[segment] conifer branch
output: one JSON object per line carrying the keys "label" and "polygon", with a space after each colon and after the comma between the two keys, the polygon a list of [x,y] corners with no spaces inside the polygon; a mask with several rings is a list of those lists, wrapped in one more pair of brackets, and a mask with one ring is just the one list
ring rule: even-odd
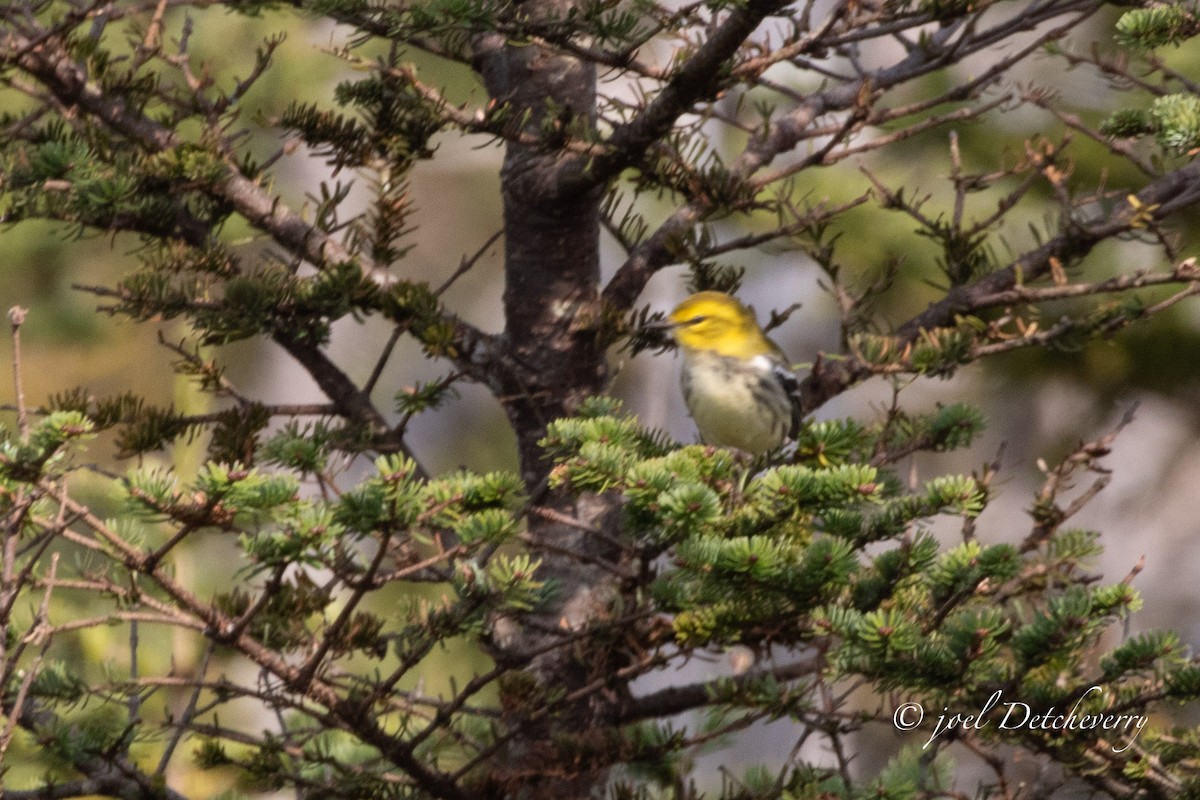
{"label": "conifer branch", "polygon": [[449,800],[465,800],[469,796],[447,775],[421,762],[408,745],[398,741],[374,720],[363,715],[359,706],[353,699],[343,696],[322,680],[304,672],[250,635],[231,618],[214,605],[203,602],[161,567],[151,563],[150,556],[128,543],[87,508],[49,486],[42,486],[44,491],[59,498],[63,506],[79,517],[96,536],[114,549],[113,558],[133,571],[152,581],[180,606],[205,623],[205,635],[214,641],[234,647],[245,656],[280,679],[290,691],[301,693],[325,708],[330,721],[338,727],[350,730],[383,753],[419,785],[437,797]]}
{"label": "conifer branch", "polygon": [[896,334],[909,341],[922,329],[928,330],[949,324],[955,315],[972,313],[980,299],[1013,289],[1019,283],[1032,283],[1049,275],[1053,262],[1070,263],[1085,255],[1098,243],[1117,235],[1144,228],[1151,222],[1164,221],[1177,211],[1200,202],[1200,163],[1192,163],[1152,182],[1127,200],[1118,203],[1106,217],[1093,223],[1066,223],[1066,230],[1039,247],[1024,254],[1007,267],[990,273],[968,286],[952,287],[944,298],[898,328]]}
{"label": "conifer branch", "polygon": [[670,717],[719,702],[718,696],[752,685],[766,677],[784,683],[818,675],[825,666],[823,654],[814,653],[810,657],[783,665],[755,669],[733,677],[679,686],[671,686],[643,696],[630,699],[621,713],[621,722],[626,724],[647,719],[658,719]]}
{"label": "conifer branch", "polygon": [[[11,32],[1,44],[10,52],[9,61],[37,78],[64,108],[79,107],[145,152],[162,154],[184,143],[178,132],[145,116],[118,97],[107,94],[90,81],[83,66],[73,61],[63,47],[55,41],[53,29],[44,29],[38,37],[21,36]],[[230,204],[252,224],[270,234],[277,243],[315,265],[356,261],[361,264],[364,274],[386,285],[389,281],[381,268],[348,251],[340,242],[307,223],[254,180],[246,177],[234,166],[224,163],[221,176],[206,188]]]}
{"label": "conifer branch", "polygon": [[[638,162],[645,151],[672,127],[680,116],[691,111],[695,103],[712,95],[719,87],[718,76],[727,63],[764,19],[788,4],[783,0],[751,0],[744,5],[735,6],[696,50],[673,71],[670,78],[649,103],[630,121],[616,128],[609,137],[607,144],[611,154],[594,158],[586,166],[586,176],[590,184],[605,182],[621,170]],[[828,24],[832,26],[841,13],[834,11]]]}
{"label": "conifer branch", "polygon": [[[1050,275],[1056,264],[1074,263],[1101,242],[1165,221],[1171,216],[1200,202],[1200,161],[1180,168],[1150,183],[1136,194],[1118,203],[1104,218],[1090,223],[1068,222],[1061,233],[1038,247],[1023,254],[1006,267],[989,272],[971,283],[950,287],[944,297],[898,327],[893,334],[899,346],[914,343],[923,332],[953,326],[956,318],[1004,304],[1004,299],[1019,298],[1024,292],[1041,292],[1024,287]],[[873,370],[861,361],[822,361],[801,383],[802,404],[807,414],[871,374]],[[1193,283],[1197,280],[1189,260],[1152,282],[1158,285],[1174,283]],[[1108,291],[1105,286],[1133,285],[1148,278],[1120,278],[1090,287],[1093,294]],[[1046,289],[1042,299],[1072,296],[1076,288]],[[1062,334],[1073,329],[1073,323],[1067,323],[1057,331]]]}
{"label": "conifer branch", "polygon": [[[1055,41],[1096,10],[1094,4],[1081,0],[1043,3],[1026,14],[996,23],[992,28],[964,33],[956,26],[947,26],[897,64],[810,94],[787,113],[763,126],[760,133],[751,139],[730,168],[733,181],[749,181],[781,155],[829,131],[815,128],[816,121],[827,114],[857,109],[868,118],[884,112],[873,111],[875,100],[887,91],[944,68],[949,63],[990,46],[996,40],[1063,15],[1077,14],[1066,23],[1038,34],[1034,40],[1005,57],[978,76],[948,91],[939,101],[947,102],[968,97],[999,78],[1005,71],[1042,48],[1048,42]],[[604,289],[604,303],[619,309],[629,308],[651,276],[663,267],[675,262],[677,245],[695,224],[707,218],[714,210],[705,200],[693,200],[677,210],[627,258]],[[864,152],[904,136],[898,131],[874,144],[862,145],[856,152]],[[785,178],[797,170],[785,168],[774,177]],[[868,38],[869,31],[857,31],[854,38]],[[845,135],[850,132],[843,123],[834,127]],[[822,159],[807,158],[805,165],[822,163]],[[827,142],[821,153],[834,152]],[[953,112],[946,116],[946,122],[955,117]],[[827,44],[819,40],[814,47]],[[927,124],[920,121],[917,130]],[[765,186],[764,178],[756,182]]]}

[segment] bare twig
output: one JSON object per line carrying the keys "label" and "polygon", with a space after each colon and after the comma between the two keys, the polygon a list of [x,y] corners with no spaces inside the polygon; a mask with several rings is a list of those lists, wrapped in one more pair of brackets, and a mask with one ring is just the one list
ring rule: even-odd
{"label": "bare twig", "polygon": [[19,306],[13,306],[8,313],[11,326],[11,332],[13,344],[13,379],[16,403],[18,423],[18,429],[23,441],[28,442],[30,432],[28,414],[25,402],[22,373],[20,338],[20,329],[24,322],[27,314],[27,310]]}
{"label": "bare twig", "polygon": [[462,276],[472,269],[494,244],[504,235],[502,227],[488,237],[472,256],[462,258],[458,268],[435,290],[434,294],[439,297]]}
{"label": "bare twig", "polygon": [[[40,674],[42,662],[50,646],[52,637],[49,619],[49,606],[57,574],[59,554],[55,552],[51,557],[41,603],[28,632],[25,637],[25,642],[39,645],[39,650],[33,661],[26,669],[11,705],[5,703],[6,721],[3,730],[0,734],[0,765],[4,760],[4,756],[10,745],[18,724],[27,711],[26,705],[29,700],[29,692],[35,678]],[[6,669],[5,678],[9,674]]]}
{"label": "bare twig", "polygon": [[[1080,510],[1087,501],[1104,488],[1108,481],[1108,471],[1096,464],[1097,460],[1109,454],[1112,444],[1124,429],[1133,422],[1137,408],[1136,402],[1128,408],[1117,424],[1111,431],[1095,440],[1081,444],[1055,467],[1044,469],[1046,477],[1037,497],[1035,522],[1030,532],[1020,545],[1021,552],[1029,552],[1042,544],[1064,522]],[[1080,469],[1102,474],[1101,478],[1097,480],[1065,509],[1060,508],[1056,502],[1060,493],[1072,487],[1072,479]]]}

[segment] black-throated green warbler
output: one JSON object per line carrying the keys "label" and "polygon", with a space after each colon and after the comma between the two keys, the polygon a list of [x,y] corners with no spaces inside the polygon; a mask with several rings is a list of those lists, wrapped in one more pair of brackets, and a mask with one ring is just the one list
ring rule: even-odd
{"label": "black-throated green warbler", "polygon": [[667,324],[684,355],[681,383],[685,401],[704,442],[758,454],[779,446],[796,433],[800,419],[796,396],[798,381],[780,348],[764,334],[752,310],[727,293],[705,291],[689,296],[670,313]]}

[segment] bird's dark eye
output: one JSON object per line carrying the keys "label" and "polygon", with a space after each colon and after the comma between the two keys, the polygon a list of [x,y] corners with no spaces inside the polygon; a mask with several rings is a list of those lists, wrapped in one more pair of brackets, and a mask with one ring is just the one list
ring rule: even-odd
{"label": "bird's dark eye", "polygon": [[704,315],[698,315],[686,320],[685,325],[692,325],[697,324],[706,320],[708,318]]}

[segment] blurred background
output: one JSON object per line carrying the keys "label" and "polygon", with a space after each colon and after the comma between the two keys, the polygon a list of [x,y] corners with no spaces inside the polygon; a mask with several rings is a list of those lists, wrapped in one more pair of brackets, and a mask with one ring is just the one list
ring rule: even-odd
{"label": "blurred background", "polygon": [[[962,369],[951,379],[919,379],[901,395],[910,411],[930,410],[938,401],[970,400],[984,410],[989,430],[970,451],[918,458],[905,466],[916,480],[979,467],[1003,450],[997,497],[980,520],[978,536],[985,541],[1017,541],[1029,530],[1026,511],[1043,477],[1038,460],[1052,464],[1079,442],[1104,435],[1136,403],[1137,417],[1115,443],[1111,484],[1074,520],[1077,527],[1101,530],[1106,553],[1094,568],[1110,582],[1123,578],[1144,554],[1145,566],[1135,583],[1146,603],[1128,629],[1173,628],[1192,646],[1200,642],[1200,601],[1193,578],[1200,563],[1200,516],[1195,486],[1200,485],[1197,389],[1200,378],[1200,303],[1193,299],[1146,324],[1068,352],[1017,352]],[[35,407],[56,393],[81,385],[99,397],[132,390],[154,403],[200,412],[211,402],[171,370],[173,358],[156,337],[179,342],[187,333],[174,321],[138,325],[103,313],[96,298],[74,285],[110,285],[136,261],[137,239],[41,224],[0,228],[0,305],[28,308],[22,351],[26,398]],[[193,59],[209,61],[218,81],[247,73],[259,42],[281,27],[289,33],[273,68],[246,99],[242,120],[258,157],[266,157],[282,144],[273,123],[302,85],[308,100],[327,101],[349,70],[326,50],[341,43],[344,31],[278,14],[247,18],[212,9],[194,11]],[[417,164],[412,179],[414,247],[399,267],[405,277],[440,285],[500,228],[499,168],[503,150],[495,143],[443,134],[433,159]],[[840,350],[837,310],[816,266],[796,251],[775,247],[730,257],[746,270],[741,296],[765,319],[770,310],[802,305],[773,335],[801,370],[819,354]],[[899,324],[938,296],[934,249],[905,215],[868,203],[839,221],[838,260],[851,272],[867,276],[888,263],[900,263],[899,279],[882,310],[883,324]],[[461,385],[460,398],[413,421],[410,445],[430,471],[516,469],[514,442],[500,407],[481,386]],[[863,164],[888,185],[931,196],[926,214],[950,207],[949,129],[937,129],[865,157],[801,175],[815,202],[847,200],[870,186],[858,167]],[[678,393],[678,356],[613,352],[614,391],[645,425],[664,429],[682,443],[697,438]],[[1028,109],[995,111],[979,122],[956,128],[966,171],[986,173],[1016,161],[1029,137],[1061,138],[1064,126],[1050,115]],[[318,402],[324,398],[300,368],[271,343],[249,341],[212,351],[244,394],[267,401]],[[1148,98],[1117,92],[1085,68],[1069,70],[1061,57],[1033,55],[1017,77],[1060,92],[1072,111],[1094,127],[1115,109]],[[443,295],[447,307],[489,332],[501,330],[501,241]],[[385,323],[344,321],[336,326],[329,351],[344,370],[359,381],[366,379],[391,331]],[[450,367],[426,360],[411,342],[400,343],[378,387],[377,405],[387,409],[396,390],[445,375]],[[302,147],[280,163],[277,184],[292,207],[301,208],[331,171]],[[1095,143],[1075,142],[1073,184],[1085,191],[1137,180]],[[1097,251],[1083,269],[1093,278],[1160,264],[1158,252],[1131,240]],[[484,93],[469,71],[412,52],[425,82],[444,86],[452,101],[484,103]],[[874,380],[824,406],[816,416],[873,418],[892,401],[892,385]],[[1028,225],[1043,225],[1054,210],[1049,196],[1031,197],[1010,217],[1002,239],[1015,255],[1033,243]],[[181,555],[180,570],[195,569],[202,588],[233,579],[227,571],[207,572],[232,545],[209,536]],[[686,295],[686,268],[672,266],[653,278],[640,303],[665,312]],[[121,658],[125,634],[94,631],[78,645],[80,656],[98,661]],[[1099,15],[1072,40],[1074,48],[1110,48],[1114,15]],[[198,467],[202,444],[182,442],[160,462],[187,475]],[[114,460],[112,442],[100,438],[86,456],[103,470],[121,474],[134,465]],[[1200,75],[1200,50],[1185,48],[1162,54],[1182,74]],[[988,215],[1008,185],[972,195],[967,217]],[[0,421],[12,430],[13,389],[7,374],[0,386]],[[774,740],[768,733],[740,754],[747,762],[766,758]],[[652,224],[672,211],[667,202],[645,197],[641,208]],[[606,279],[625,257],[613,240],[605,240]],[[733,219],[716,226],[721,235],[734,236],[756,221]],[[1184,242],[1193,241],[1200,221],[1194,217],[1178,230]],[[269,242],[245,240],[242,253],[270,252]],[[0,337],[2,361],[12,363],[11,339]],[[0,93],[6,111],[19,110],[21,99]],[[718,661],[691,671],[728,669]],[[933,527],[950,542],[958,532]],[[788,737],[776,737],[786,756]],[[98,480],[94,502],[104,503]]]}

